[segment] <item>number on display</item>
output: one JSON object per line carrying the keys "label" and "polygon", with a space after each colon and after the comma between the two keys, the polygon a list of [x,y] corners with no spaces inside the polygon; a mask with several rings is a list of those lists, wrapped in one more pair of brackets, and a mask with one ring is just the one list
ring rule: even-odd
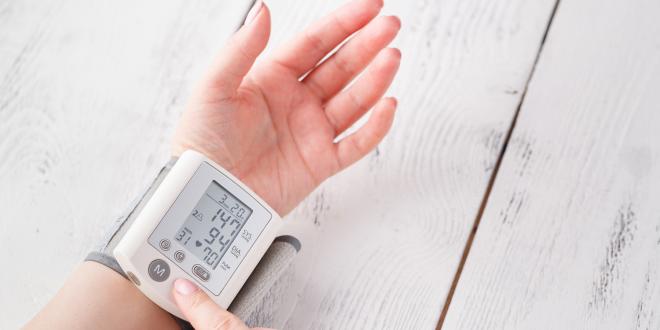
{"label": "number on display", "polygon": [[176,240],[180,242],[183,242],[184,246],[185,244],[186,246],[189,241],[190,240],[192,231],[189,229],[185,227],[182,229],[181,229],[175,237]]}
{"label": "number on display", "polygon": [[214,227],[212,227],[209,232],[209,237],[210,235],[211,240],[207,239],[204,241],[210,245],[213,244],[213,243],[219,235],[220,234],[220,230],[218,228]]}
{"label": "number on display", "polygon": [[205,255],[206,256],[202,259],[210,266],[213,266],[219,255],[215,252],[209,247],[205,247],[204,251]]}
{"label": "number on display", "polygon": [[196,209],[194,210],[193,211],[192,216],[195,217],[198,221],[203,222],[204,218],[204,217],[203,213],[202,213]]}

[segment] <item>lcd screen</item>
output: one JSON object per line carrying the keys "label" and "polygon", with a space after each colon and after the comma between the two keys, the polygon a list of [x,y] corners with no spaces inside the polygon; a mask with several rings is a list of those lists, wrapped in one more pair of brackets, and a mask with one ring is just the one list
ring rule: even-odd
{"label": "lcd screen", "polygon": [[215,270],[220,261],[249,218],[252,213],[251,209],[216,182],[212,181],[183,224],[173,238],[201,260],[208,266]]}

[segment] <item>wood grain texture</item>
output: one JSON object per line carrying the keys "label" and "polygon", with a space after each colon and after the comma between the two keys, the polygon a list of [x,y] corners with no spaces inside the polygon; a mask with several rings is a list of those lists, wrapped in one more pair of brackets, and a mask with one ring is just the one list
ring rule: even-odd
{"label": "wood grain texture", "polygon": [[[304,237],[303,250],[250,319],[250,323],[292,329],[329,328],[434,328],[509,126],[534,62],[554,1],[416,0],[389,0],[384,11],[402,16],[404,27],[396,44],[404,51],[401,72],[390,93],[400,98],[400,109],[392,132],[378,150],[349,170],[325,183],[288,217]],[[0,328],[14,328],[23,323],[54,293],[70,270],[104,235],[106,229],[152,178],[168,157],[168,140],[194,80],[198,78],[212,56],[239,21],[245,9],[244,1],[121,1],[106,2],[67,0],[44,2],[33,0],[0,2],[0,183],[0,242],[0,259],[21,272],[0,272],[0,281],[13,284],[0,295]],[[278,45],[308,23],[337,6],[341,1],[271,0],[274,29],[270,47]]]}
{"label": "wood grain texture", "polygon": [[0,1],[0,183],[0,259],[3,263],[0,281],[5,284],[0,295],[0,329],[15,329],[33,315],[58,289],[67,275],[89,250],[99,243],[112,223],[146,186],[169,157],[169,139],[193,82],[197,80],[223,42],[240,22],[250,1],[84,1],[80,0],[36,1]]}
{"label": "wood grain texture", "polygon": [[657,136],[660,131],[660,42],[659,2],[655,1],[624,2],[609,0],[562,0],[560,4],[506,153],[494,187],[448,313],[444,329],[658,329],[660,325],[660,216],[660,141]]}
{"label": "wood grain texture", "polygon": [[[386,1],[384,14],[399,14],[404,25],[396,44],[404,54],[401,71],[390,92],[401,100],[392,132],[374,153],[353,167],[326,182],[289,216],[288,220],[308,225],[302,251],[309,254],[294,263],[292,271],[273,288],[270,297],[250,319],[248,323],[288,329],[372,329],[393,328],[430,329],[435,327],[495,163],[500,153],[504,137],[517,108],[555,1],[401,1]],[[273,34],[270,46],[276,46],[316,18],[336,7],[344,1],[277,0],[268,2],[273,15]]]}

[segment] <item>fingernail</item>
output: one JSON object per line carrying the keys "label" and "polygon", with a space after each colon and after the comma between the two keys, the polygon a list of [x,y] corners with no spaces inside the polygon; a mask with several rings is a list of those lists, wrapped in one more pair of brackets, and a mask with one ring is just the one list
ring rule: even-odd
{"label": "fingernail", "polygon": [[398,99],[395,97],[389,97],[389,99],[393,102],[395,109],[398,105]]}
{"label": "fingernail", "polygon": [[175,290],[180,294],[186,296],[191,294],[197,291],[198,287],[196,286],[191,282],[185,279],[177,279],[174,283]]}
{"label": "fingernail", "polygon": [[246,25],[253,21],[254,19],[258,14],[263,6],[263,1],[261,0],[257,0],[254,4],[253,6],[248,13],[245,20],[244,25]]}
{"label": "fingernail", "polygon": [[392,48],[392,49],[397,57],[400,59],[401,59],[402,55],[401,50],[397,48]]}
{"label": "fingernail", "polygon": [[402,22],[401,24],[401,20],[398,16],[392,15],[390,16],[389,17],[394,20],[398,30],[401,28]]}

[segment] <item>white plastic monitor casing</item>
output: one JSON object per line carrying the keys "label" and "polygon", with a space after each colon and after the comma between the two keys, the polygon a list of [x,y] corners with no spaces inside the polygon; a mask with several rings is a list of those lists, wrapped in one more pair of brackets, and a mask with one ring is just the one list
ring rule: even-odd
{"label": "white plastic monitor casing", "polygon": [[[114,255],[123,270],[128,274],[137,277],[137,287],[150,299],[164,309],[180,318],[185,318],[175,305],[171,292],[173,283],[178,278],[184,278],[193,281],[213,299],[221,308],[227,308],[248,278],[282,228],[283,220],[264,201],[227,171],[198,152],[186,151],[180,157],[149,200],[114,250]],[[270,214],[270,219],[238,265],[220,292],[216,295],[205,287],[205,283],[190,275],[160,250],[149,244],[148,239],[198,170],[205,163],[217,170],[217,180],[230,180],[235,186],[224,186],[232,193],[245,202],[246,196],[253,199]],[[158,258],[169,264],[170,274],[166,280],[159,282],[152,280],[148,273],[149,264]],[[191,253],[189,258],[196,258]],[[181,224],[186,220],[182,217]],[[249,218],[247,224],[253,219]]]}

